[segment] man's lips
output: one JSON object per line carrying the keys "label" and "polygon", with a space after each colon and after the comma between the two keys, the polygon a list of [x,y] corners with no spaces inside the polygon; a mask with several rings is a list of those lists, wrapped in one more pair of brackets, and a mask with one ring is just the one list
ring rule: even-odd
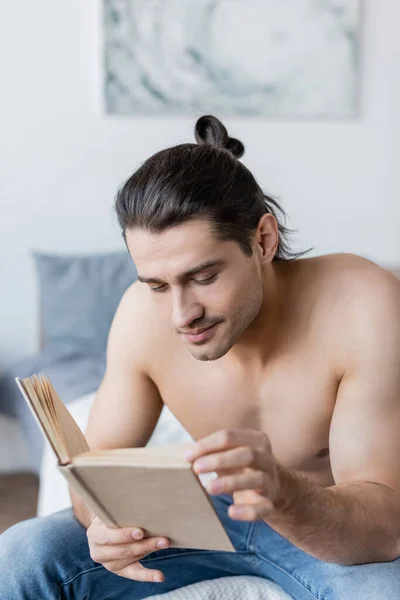
{"label": "man's lips", "polygon": [[207,326],[207,327],[195,330],[184,331],[180,332],[185,335],[197,335],[209,329],[215,325],[215,322],[213,325]]}
{"label": "man's lips", "polygon": [[191,342],[201,342],[205,341],[211,337],[214,333],[214,329],[218,322],[212,325],[205,328],[199,329],[194,331],[180,332]]}

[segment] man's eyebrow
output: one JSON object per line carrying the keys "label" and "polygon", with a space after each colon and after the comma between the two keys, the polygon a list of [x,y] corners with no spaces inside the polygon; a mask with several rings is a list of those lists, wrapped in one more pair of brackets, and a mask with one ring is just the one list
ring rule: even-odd
{"label": "man's eyebrow", "polygon": [[[225,261],[221,259],[222,260],[216,260],[208,261],[204,262],[181,274],[178,277],[179,280],[183,280],[190,276],[198,273],[209,268],[223,266],[225,263]],[[145,277],[138,275],[137,278],[140,282],[145,283],[156,283],[160,284],[165,283],[158,278],[152,277]]]}

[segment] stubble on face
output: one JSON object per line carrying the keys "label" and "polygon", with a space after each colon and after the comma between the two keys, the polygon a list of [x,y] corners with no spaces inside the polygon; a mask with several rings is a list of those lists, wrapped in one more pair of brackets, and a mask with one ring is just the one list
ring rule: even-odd
{"label": "stubble on face", "polygon": [[[165,293],[152,292],[154,300],[165,318],[169,320],[173,329],[195,359],[203,361],[216,360],[224,356],[249,328],[258,314],[263,303],[263,281],[256,253],[249,257],[242,250],[236,242],[216,238],[208,221],[201,220],[187,222],[159,233],[154,233],[140,229],[127,231],[127,240],[129,251],[137,266],[140,280],[154,287],[165,287]],[[190,322],[180,315],[178,319],[173,320],[173,298],[172,289],[181,290],[190,285],[193,291],[192,304],[196,310],[188,310],[194,320]],[[186,277],[187,273],[199,265],[213,261],[222,263],[220,270],[216,269],[217,276],[214,282],[206,286],[198,284],[195,276]],[[214,334],[202,342],[191,340],[183,334],[200,330],[216,323]]]}
{"label": "stubble on face", "polygon": [[231,348],[237,343],[256,318],[261,309],[263,301],[263,288],[262,283],[256,275],[253,275],[254,278],[231,314],[216,325],[214,336],[203,344],[199,344],[187,342],[188,349],[194,358],[201,361],[213,361],[221,358],[228,353]]}

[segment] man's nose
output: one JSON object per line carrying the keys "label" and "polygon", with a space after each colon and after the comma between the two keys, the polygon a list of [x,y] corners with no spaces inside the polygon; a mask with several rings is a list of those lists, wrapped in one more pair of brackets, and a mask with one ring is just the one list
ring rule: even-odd
{"label": "man's nose", "polygon": [[193,322],[201,318],[204,313],[204,309],[199,302],[197,302],[195,297],[191,294],[178,291],[173,296],[172,321],[174,328],[179,331],[187,330]]}

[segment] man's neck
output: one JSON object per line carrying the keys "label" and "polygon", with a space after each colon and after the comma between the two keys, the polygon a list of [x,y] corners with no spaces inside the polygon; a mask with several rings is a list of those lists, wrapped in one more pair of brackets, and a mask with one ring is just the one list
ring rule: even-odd
{"label": "man's neck", "polygon": [[247,368],[262,369],[270,359],[276,347],[277,341],[285,325],[285,320],[284,316],[287,302],[288,293],[295,269],[294,261],[277,261],[266,266],[263,273],[264,296],[261,308],[257,316],[229,352],[229,360]]}

